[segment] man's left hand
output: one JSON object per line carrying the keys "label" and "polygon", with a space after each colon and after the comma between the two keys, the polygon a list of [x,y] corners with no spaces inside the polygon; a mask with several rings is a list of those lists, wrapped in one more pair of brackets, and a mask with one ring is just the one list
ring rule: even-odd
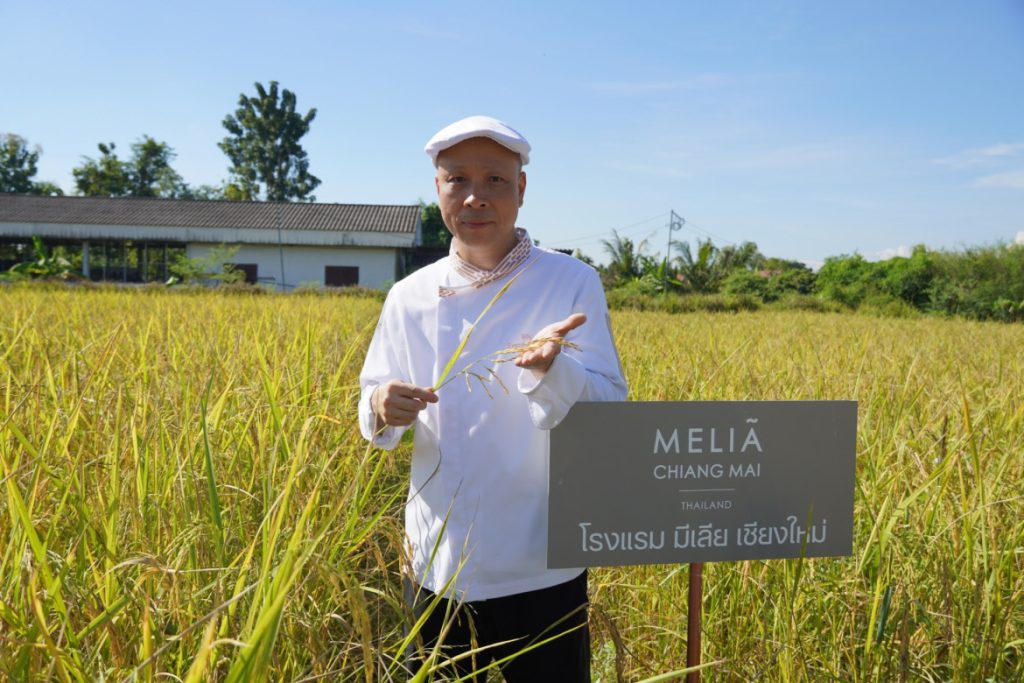
{"label": "man's left hand", "polygon": [[576,313],[559,322],[548,325],[535,335],[534,339],[547,339],[548,341],[519,355],[515,361],[515,365],[544,373],[549,369],[556,356],[561,352],[562,346],[554,340],[564,338],[569,332],[585,323],[587,319],[583,313]]}

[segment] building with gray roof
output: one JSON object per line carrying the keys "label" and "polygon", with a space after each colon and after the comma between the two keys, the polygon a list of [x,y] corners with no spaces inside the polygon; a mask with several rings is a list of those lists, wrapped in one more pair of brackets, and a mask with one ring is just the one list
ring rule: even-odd
{"label": "building with gray roof", "polygon": [[201,201],[157,198],[105,197],[47,197],[0,193],[0,267],[6,268],[23,256],[34,235],[50,246],[64,246],[80,256],[83,276],[95,280],[151,281],[167,279],[169,265],[181,255],[196,259],[210,255],[220,244],[231,248],[229,263],[244,272],[248,281],[270,284],[286,290],[304,283],[332,286],[356,285],[381,288],[403,276],[410,251],[421,243],[420,207],[416,205],[376,205],[270,202]]}

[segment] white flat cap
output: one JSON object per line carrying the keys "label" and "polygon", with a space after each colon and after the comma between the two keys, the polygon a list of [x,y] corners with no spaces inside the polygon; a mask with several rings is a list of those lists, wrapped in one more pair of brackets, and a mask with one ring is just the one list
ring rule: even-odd
{"label": "white flat cap", "polygon": [[424,151],[429,155],[436,166],[438,153],[470,138],[481,137],[489,138],[520,155],[523,166],[529,162],[530,144],[521,134],[500,120],[486,116],[471,116],[450,124],[435,134],[425,146]]}

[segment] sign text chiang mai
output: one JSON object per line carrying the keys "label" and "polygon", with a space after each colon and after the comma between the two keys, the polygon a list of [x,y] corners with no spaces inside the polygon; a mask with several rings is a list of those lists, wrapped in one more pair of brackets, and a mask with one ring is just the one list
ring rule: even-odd
{"label": "sign text chiang mai", "polygon": [[856,417],[856,401],[739,401],[735,402],[621,402],[576,404],[551,435],[548,564],[551,568],[850,555],[852,550]]}

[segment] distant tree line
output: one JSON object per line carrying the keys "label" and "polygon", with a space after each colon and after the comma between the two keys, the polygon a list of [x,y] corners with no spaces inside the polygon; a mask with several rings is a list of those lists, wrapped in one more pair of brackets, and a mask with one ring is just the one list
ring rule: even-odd
{"label": "distant tree line", "polygon": [[[287,89],[279,90],[277,81],[270,81],[269,88],[255,82],[256,95],[240,94],[236,111],[224,117],[222,124],[229,134],[217,145],[229,159],[229,177],[218,185],[189,186],[171,164],[177,155],[169,144],[144,135],[130,146],[131,154],[127,159],[119,158],[114,142],[98,144],[99,158],[84,156],[81,163],[72,170],[77,195],[88,196],[247,200],[315,201],[314,190],[322,181],[309,172],[309,159],[300,142],[316,115],[316,108],[304,114],[296,111],[296,95]],[[23,137],[9,133],[0,135],[0,192],[45,195],[64,195],[63,190],[53,182],[34,180],[42,149],[37,145],[33,147]]]}
{"label": "distant tree line", "polygon": [[[1024,320],[1024,245],[999,245],[969,248],[963,251],[934,251],[918,245],[910,256],[871,263],[858,254],[830,257],[817,273],[800,262],[762,255],[754,242],[721,246],[707,240],[672,242],[667,258],[649,253],[646,242],[637,242],[613,232],[613,238],[602,242],[610,262],[598,267],[612,305],[692,311],[695,296],[709,297],[702,306],[713,309],[755,307],[762,304],[876,310],[895,315],[928,312],[1007,321]],[[237,108],[221,121],[228,134],[217,145],[229,159],[229,177],[218,185],[190,186],[173,167],[174,148],[145,134],[130,146],[130,157],[119,158],[115,143],[98,143],[99,157],[86,157],[72,170],[76,195],[91,196],[243,200],[316,201],[313,192],[321,180],[310,173],[308,156],[300,144],[316,115],[316,108],[300,114],[295,94],[270,80],[268,88],[255,82],[255,95],[240,94]],[[0,134],[0,192],[63,196],[63,191],[55,182],[35,180],[42,150],[15,133]],[[451,241],[436,203],[420,204],[424,247],[442,249]],[[37,275],[68,268],[62,255],[38,250],[33,265],[24,267]],[[576,256],[592,264],[592,260],[578,251]]]}
{"label": "distant tree line", "polygon": [[830,257],[816,275],[815,292],[824,299],[836,301],[848,308],[868,307],[899,314],[904,310],[958,315],[983,320],[1024,321],[1024,244],[998,244],[990,246],[969,247],[961,251],[943,251],[929,250],[922,245],[915,247],[910,258],[899,257],[877,262],[869,262],[859,255]]}
{"label": "distant tree line", "polygon": [[[602,241],[609,263],[598,266],[612,306],[674,310],[756,308],[763,304],[785,307],[868,310],[896,316],[930,313],[963,316],[981,320],[1024,321],[1024,244],[999,244],[956,251],[930,250],[919,244],[910,256],[872,262],[858,254],[829,257],[817,272],[797,261],[764,256],[753,242],[717,247],[710,239],[698,241],[693,249],[688,242],[671,242],[675,255],[668,259],[648,253],[646,242],[636,243],[613,232],[613,239]],[[707,299],[703,304],[694,301],[694,295],[704,295]]]}

